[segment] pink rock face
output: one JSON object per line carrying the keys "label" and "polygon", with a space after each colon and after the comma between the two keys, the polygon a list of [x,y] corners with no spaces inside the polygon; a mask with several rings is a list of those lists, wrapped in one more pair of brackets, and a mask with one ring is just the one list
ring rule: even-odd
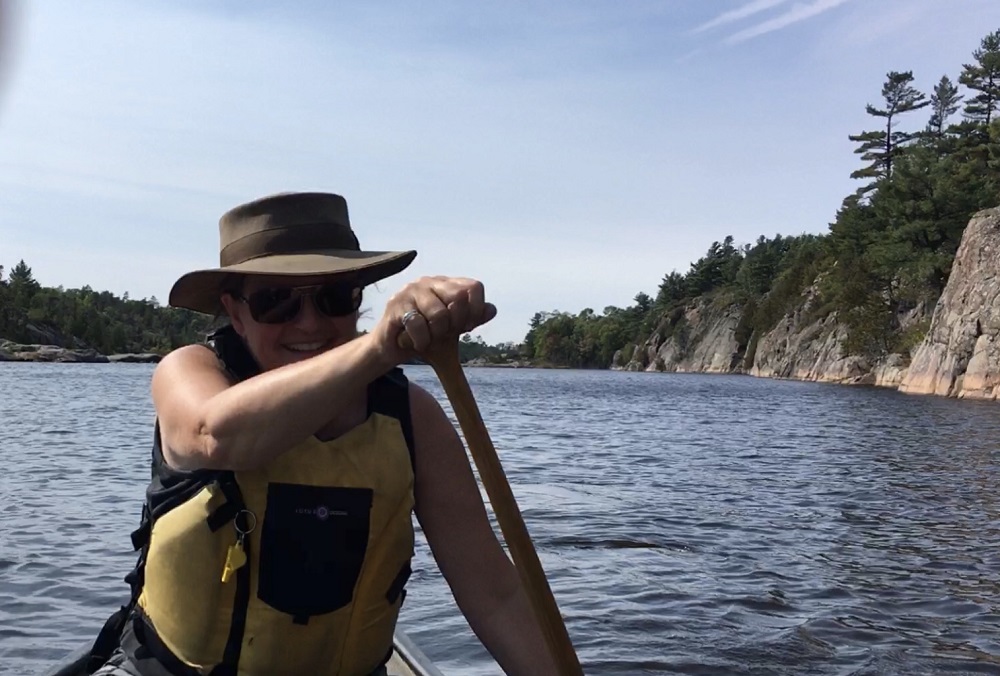
{"label": "pink rock face", "polygon": [[934,310],[930,329],[915,353],[912,362],[899,387],[901,392],[995,400],[1000,391],[1000,346],[997,339],[1000,334],[1000,216],[1000,207],[980,212],[969,222],[956,255],[947,285]]}
{"label": "pink rock face", "polygon": [[[755,342],[752,363],[748,363],[736,338],[740,323],[740,307],[719,307],[702,298],[686,308],[684,315],[661,324],[648,340],[615,357],[616,368],[648,371],[746,373],[754,376],[889,387],[908,393],[995,400],[1000,396],[1000,207],[979,212],[970,220],[954,260],[948,284],[936,305],[924,340],[908,359],[904,354],[891,354],[872,363],[864,357],[845,353],[844,345],[849,333],[835,312],[820,319],[812,319],[808,310],[819,294],[816,283],[802,292],[801,302]],[[898,319],[902,328],[924,325],[929,310],[923,303]]]}
{"label": "pink rock face", "polygon": [[1000,350],[995,335],[980,335],[977,341],[962,382],[962,391],[960,396],[967,398],[996,400],[1000,386]]}

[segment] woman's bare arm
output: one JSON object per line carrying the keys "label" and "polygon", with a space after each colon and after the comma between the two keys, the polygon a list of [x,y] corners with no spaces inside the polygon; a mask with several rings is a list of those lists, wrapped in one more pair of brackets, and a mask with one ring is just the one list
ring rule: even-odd
{"label": "woman's bare arm", "polygon": [[331,419],[331,414],[359,396],[368,383],[390,368],[367,336],[363,336],[311,359],[264,372],[240,383],[232,384],[213,351],[197,345],[186,346],[171,353],[157,366],[152,379],[152,396],[159,422],[164,455],[168,464],[178,469],[251,469],[261,466],[313,434]]}
{"label": "woman's bare arm", "polygon": [[[432,340],[446,338],[451,331],[469,331],[493,318],[497,308],[484,300],[482,283],[465,278],[423,277],[404,286],[388,300],[382,317],[371,332],[313,358],[273,369],[234,385],[229,381],[213,353],[201,346],[188,346],[169,354],[158,366],[153,375],[152,397],[160,425],[162,446],[167,464],[180,469],[252,469],[263,465],[311,435],[352,402],[356,402],[367,384],[409,357],[413,351],[402,349],[397,342],[401,331],[406,331],[416,351],[424,349]],[[418,319],[403,326],[401,318],[409,310],[419,311]]]}
{"label": "woman's bare arm", "polygon": [[482,498],[457,431],[436,400],[423,389],[411,384],[411,402],[416,453],[416,512],[433,554],[459,606],[473,630],[506,673],[519,676],[550,675],[557,672],[516,570],[502,548],[490,525]]}

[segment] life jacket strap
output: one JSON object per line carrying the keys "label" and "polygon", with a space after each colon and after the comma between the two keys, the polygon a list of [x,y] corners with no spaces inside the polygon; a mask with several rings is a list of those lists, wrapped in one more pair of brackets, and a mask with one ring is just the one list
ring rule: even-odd
{"label": "life jacket strap", "polygon": [[148,618],[141,608],[136,607],[122,634],[121,647],[138,672],[144,676],[201,676],[199,671],[183,662],[159,639]]}
{"label": "life jacket strap", "polygon": [[[222,661],[212,672],[211,676],[236,676],[241,653],[251,593],[250,565],[244,565],[236,571],[236,586],[232,619]],[[239,518],[240,513],[246,511],[246,504],[233,472],[225,472],[219,482],[227,503],[232,505],[236,508],[233,518]],[[246,538],[242,543],[248,560],[252,556],[250,539]],[[247,530],[246,523],[243,529]]]}

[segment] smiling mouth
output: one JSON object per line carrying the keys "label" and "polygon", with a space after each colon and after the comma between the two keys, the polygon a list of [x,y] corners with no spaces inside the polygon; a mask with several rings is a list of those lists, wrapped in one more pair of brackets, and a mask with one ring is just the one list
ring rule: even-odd
{"label": "smiling mouth", "polygon": [[330,343],[328,341],[319,341],[321,342],[298,343],[284,345],[283,347],[288,350],[295,352],[313,352],[319,350]]}

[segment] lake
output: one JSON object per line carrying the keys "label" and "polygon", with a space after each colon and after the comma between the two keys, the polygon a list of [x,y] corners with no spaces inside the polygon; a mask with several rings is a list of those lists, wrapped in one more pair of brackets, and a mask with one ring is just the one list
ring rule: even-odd
{"label": "lake", "polygon": [[[1000,405],[905,395],[887,390],[725,376],[560,370],[468,369],[467,375],[587,674],[910,675],[1000,673]],[[37,674],[92,637],[128,593],[123,578],[135,562],[128,535],[137,524],[147,478],[153,417],[148,388],[153,364],[0,364],[0,673]],[[446,674],[500,674],[468,628],[420,537],[401,626]],[[447,402],[432,370],[414,365],[405,372]]]}

